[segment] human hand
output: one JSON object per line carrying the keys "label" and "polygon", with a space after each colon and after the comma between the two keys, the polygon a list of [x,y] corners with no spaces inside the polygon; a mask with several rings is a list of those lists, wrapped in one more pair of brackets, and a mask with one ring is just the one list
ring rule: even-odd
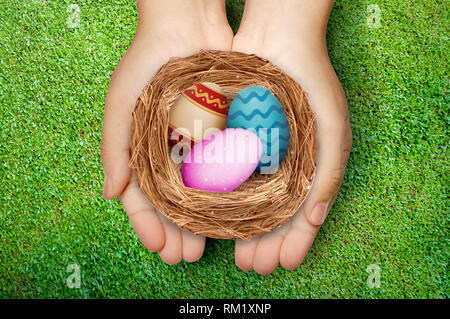
{"label": "human hand", "polygon": [[151,251],[158,251],[161,258],[168,264],[175,264],[183,259],[189,262],[197,261],[203,253],[205,238],[180,229],[157,211],[144,197],[129,166],[130,152],[129,144],[133,110],[138,97],[160,67],[173,56],[184,57],[197,53],[201,49],[230,50],[233,34],[226,19],[224,0],[194,0],[190,1],[178,0],[159,1],[155,0],[138,1],[139,20],[134,40],[112,74],[108,91],[105,101],[105,109],[102,133],[101,152],[105,176],[103,195],[107,200],[119,196],[136,233],[144,245]]}
{"label": "human hand", "polygon": [[270,274],[279,264],[286,269],[294,269],[300,264],[310,248],[338,193],[345,171],[351,147],[352,137],[345,95],[338,79],[329,60],[325,41],[326,25],[333,1],[317,1],[313,0],[280,2],[271,0],[247,0],[243,20],[239,30],[234,39],[232,50],[256,55],[268,59],[296,80],[308,94],[311,108],[316,114],[316,128],[318,147],[316,161],[317,166],[311,190],[305,201],[297,213],[285,225],[274,231],[252,239],[250,241],[236,240],[235,263],[243,270],[254,270],[260,274]]}

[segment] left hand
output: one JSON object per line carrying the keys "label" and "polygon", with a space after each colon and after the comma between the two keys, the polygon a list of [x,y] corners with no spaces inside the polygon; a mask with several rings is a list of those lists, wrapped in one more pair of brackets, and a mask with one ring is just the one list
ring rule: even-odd
{"label": "left hand", "polygon": [[292,28],[287,28],[286,14],[277,26],[277,19],[271,16],[270,25],[264,30],[265,34],[258,36],[255,25],[249,27],[243,23],[233,42],[233,51],[255,54],[271,61],[296,80],[308,94],[311,108],[316,114],[316,133],[318,145],[316,161],[317,167],[310,192],[300,209],[286,224],[274,231],[247,241],[236,240],[235,263],[243,270],[254,270],[260,274],[270,274],[279,264],[284,268],[290,270],[295,269],[302,261],[310,248],[338,193],[345,171],[351,148],[352,137],[345,94],[329,60],[325,43],[325,37],[317,39]]}

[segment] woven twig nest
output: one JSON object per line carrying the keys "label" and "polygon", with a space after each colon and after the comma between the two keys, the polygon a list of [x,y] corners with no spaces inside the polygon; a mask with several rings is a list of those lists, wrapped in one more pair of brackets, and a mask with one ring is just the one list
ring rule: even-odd
{"label": "woven twig nest", "polygon": [[[270,231],[283,224],[297,211],[308,194],[314,173],[316,145],[314,124],[315,114],[310,110],[306,95],[298,83],[270,62],[256,56],[233,52],[202,51],[188,58],[173,58],[160,69],[145,89],[137,102],[133,115],[131,135],[131,158],[130,165],[134,172],[139,185],[147,199],[164,215],[181,227],[193,233],[215,238],[229,239],[234,238],[247,239]],[[199,82],[212,82],[218,84],[225,91],[230,103],[240,90],[250,85],[260,85],[271,91],[278,99],[284,108],[290,126],[290,144],[287,155],[275,174],[265,174],[255,173],[237,189],[230,193],[207,192],[185,187],[181,178],[181,164],[177,164],[171,159],[168,141],[168,113],[175,101],[185,89]]]}

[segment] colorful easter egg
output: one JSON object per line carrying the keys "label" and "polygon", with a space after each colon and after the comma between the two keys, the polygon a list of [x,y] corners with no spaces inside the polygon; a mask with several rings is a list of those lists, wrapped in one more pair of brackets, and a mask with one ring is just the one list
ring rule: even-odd
{"label": "colorful easter egg", "polygon": [[206,82],[202,82],[194,85],[185,90],[170,109],[169,114],[169,142],[172,146],[178,143],[188,144],[190,148],[196,142],[200,141],[209,135],[226,128],[226,119],[229,107],[227,98],[223,90],[217,84]]}
{"label": "colorful easter egg", "polygon": [[184,184],[188,187],[200,190],[219,192],[230,192],[234,190],[250,177],[259,163],[262,152],[262,144],[256,134],[248,130],[240,129],[227,129],[211,135],[200,142],[195,144],[185,158],[182,167],[182,177]]}
{"label": "colorful easter egg", "polygon": [[288,121],[284,110],[279,101],[270,91],[263,87],[259,86],[250,86],[240,91],[231,104],[227,120],[227,128],[241,128],[255,131],[262,143],[263,147],[263,154],[257,168],[261,173],[274,173],[286,155],[289,146],[290,136]]}

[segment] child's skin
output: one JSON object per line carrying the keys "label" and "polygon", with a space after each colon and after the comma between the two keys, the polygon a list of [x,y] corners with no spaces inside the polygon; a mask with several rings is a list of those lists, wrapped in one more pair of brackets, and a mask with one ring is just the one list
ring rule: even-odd
{"label": "child's skin", "polygon": [[325,39],[327,23],[333,0],[247,0],[240,28],[234,39],[226,17],[224,0],[138,0],[139,20],[134,40],[111,77],[110,87],[105,102],[105,112],[102,136],[102,159],[105,172],[104,197],[108,200],[118,196],[127,212],[134,229],[144,245],[152,251],[158,251],[162,259],[169,264],[177,263],[183,259],[190,262],[200,259],[204,248],[204,237],[190,234],[170,222],[152,207],[143,196],[128,166],[131,114],[136,101],[142,90],[162,64],[173,56],[188,56],[196,53],[201,49],[230,50],[254,54],[268,59],[294,78],[308,93],[311,107],[318,117],[316,122],[318,143],[317,168],[311,191],[302,207],[290,221],[277,230],[248,241],[236,240],[235,263],[243,270],[254,270],[261,274],[270,274],[279,264],[286,269],[295,269],[301,262],[311,246],[320,227],[326,217],[337,194],[344,174],[351,146],[351,132],[345,95],[328,58]]}

